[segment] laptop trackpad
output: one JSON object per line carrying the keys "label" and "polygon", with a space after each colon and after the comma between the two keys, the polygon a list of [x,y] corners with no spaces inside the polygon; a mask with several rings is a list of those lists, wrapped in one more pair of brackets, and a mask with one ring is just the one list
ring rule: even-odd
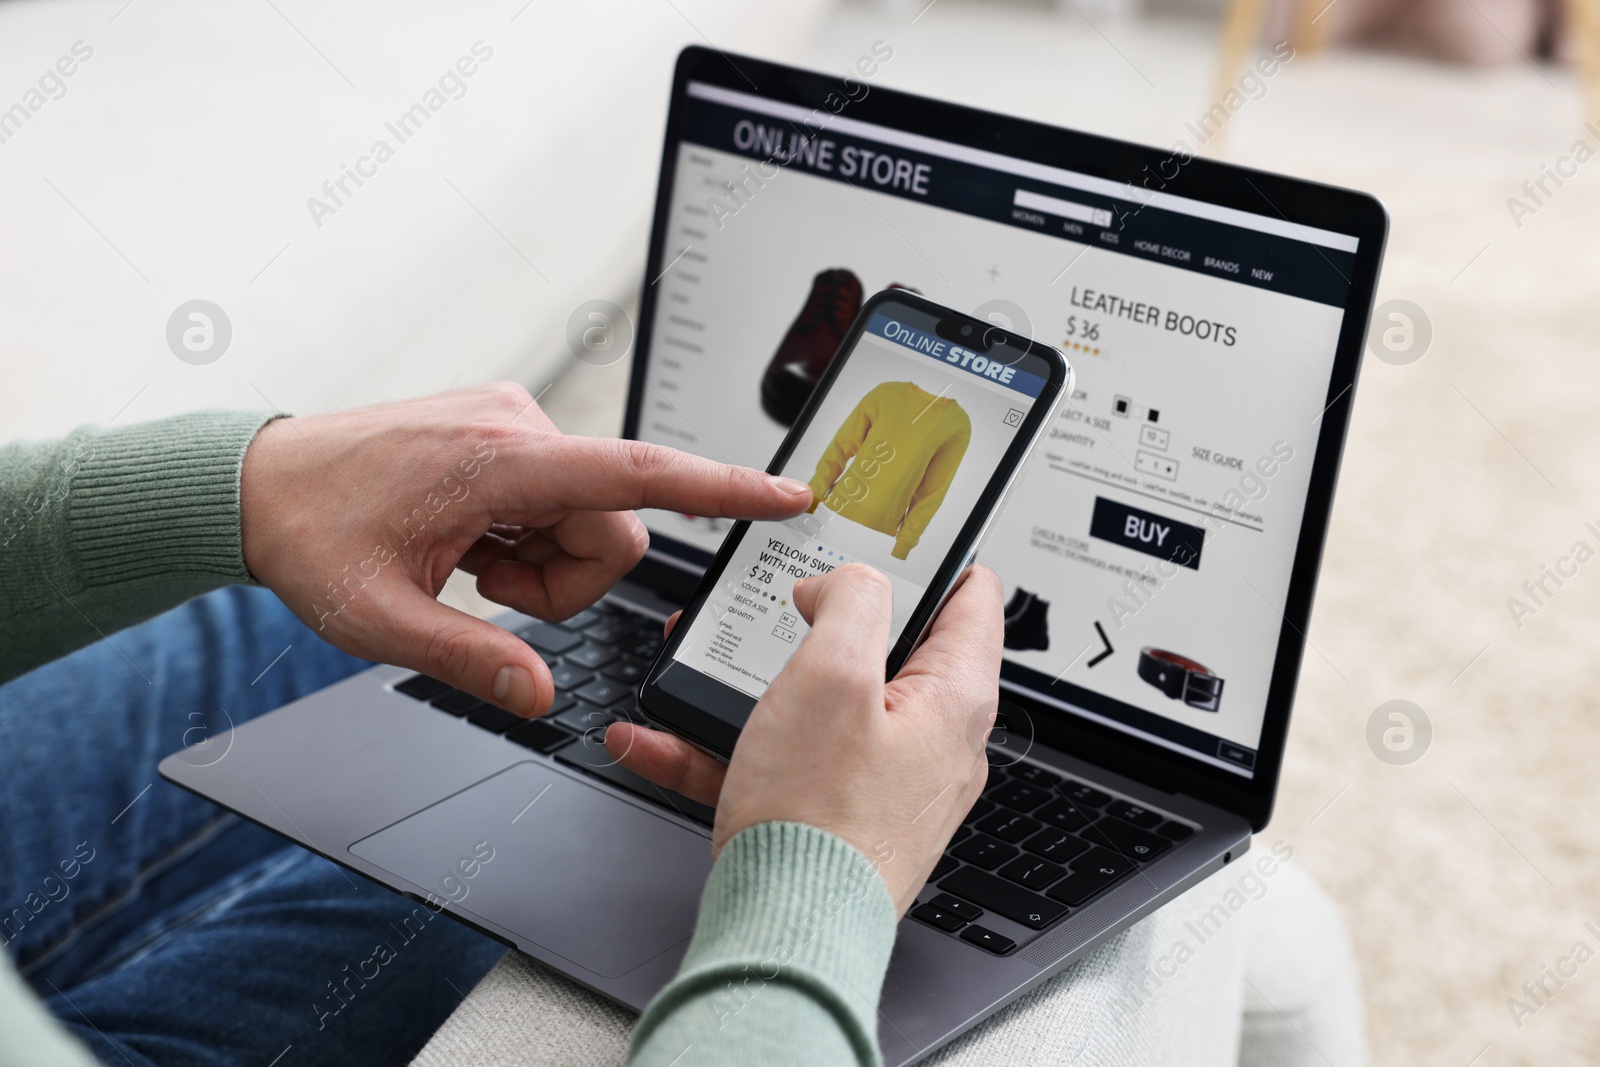
{"label": "laptop trackpad", "polygon": [[691,936],[712,858],[708,838],[538,762],[519,763],[351,845],[350,852],[413,884],[603,977],[619,977]]}

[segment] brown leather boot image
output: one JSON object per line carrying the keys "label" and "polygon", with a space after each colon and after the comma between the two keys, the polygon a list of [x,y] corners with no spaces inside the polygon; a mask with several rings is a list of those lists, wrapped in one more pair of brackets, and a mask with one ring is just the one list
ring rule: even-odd
{"label": "brown leather boot image", "polygon": [[848,269],[837,268],[821,271],[814,279],[809,297],[782,340],[762,380],[761,403],[767,414],[785,427],[793,425],[814,388],[834,358],[845,335],[860,310],[863,292],[860,280]]}

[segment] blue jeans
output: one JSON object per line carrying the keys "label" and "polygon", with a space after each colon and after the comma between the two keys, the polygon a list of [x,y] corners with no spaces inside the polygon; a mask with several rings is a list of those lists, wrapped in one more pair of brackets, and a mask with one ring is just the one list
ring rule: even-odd
{"label": "blue jeans", "polygon": [[442,916],[419,924],[414,904],[158,778],[156,765],[165,755],[233,722],[259,715],[369,666],[326,645],[263,589],[222,590],[58,660],[0,688],[0,936],[19,971],[55,1015],[108,1065],[227,1065],[390,1064],[407,1062],[504,952],[503,946]]}

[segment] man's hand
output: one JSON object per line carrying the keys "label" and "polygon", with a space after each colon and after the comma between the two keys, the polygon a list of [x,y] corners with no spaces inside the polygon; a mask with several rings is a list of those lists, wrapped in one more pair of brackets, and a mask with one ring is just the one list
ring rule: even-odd
{"label": "man's hand", "polygon": [[988,772],[982,749],[997,710],[1003,627],[1001,583],[991,570],[974,566],[938,616],[929,635],[895,679],[885,684],[884,669],[890,637],[890,585],[880,572],[852,563],[827,575],[796,583],[794,600],[812,628],[752,713],[727,767],[673,735],[619,722],[606,735],[607,751],[633,771],[717,809],[712,845],[718,850],[742,829],[770,820],[798,821],[833,832],[876,862],[900,914],[908,909],[953,833],[983,787]]}
{"label": "man's hand", "polygon": [[527,644],[495,626],[442,605],[435,599],[457,566],[478,575],[478,590],[489,599],[549,621],[568,617],[595,601],[643,556],[649,536],[632,509],[652,506],[706,516],[780,519],[799,514],[811,501],[805,484],[643,443],[562,435],[520,386],[498,384],[338,414],[277,420],[264,427],[245,455],[241,485],[243,553],[251,573],[324,638],[352,654],[421,671],[517,714],[533,715],[552,705],[550,670]]}

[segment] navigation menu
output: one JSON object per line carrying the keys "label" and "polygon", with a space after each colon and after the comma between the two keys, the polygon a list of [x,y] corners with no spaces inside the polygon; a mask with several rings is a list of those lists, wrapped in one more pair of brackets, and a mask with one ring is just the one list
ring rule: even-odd
{"label": "navigation menu", "polygon": [[1353,252],[1078,189],[1068,189],[959,160],[935,156],[897,145],[887,152],[881,143],[827,129],[821,131],[707,100],[700,100],[684,114],[685,140],[753,160],[741,183],[750,192],[789,169],[1085,244],[1343,308],[1356,258]]}

